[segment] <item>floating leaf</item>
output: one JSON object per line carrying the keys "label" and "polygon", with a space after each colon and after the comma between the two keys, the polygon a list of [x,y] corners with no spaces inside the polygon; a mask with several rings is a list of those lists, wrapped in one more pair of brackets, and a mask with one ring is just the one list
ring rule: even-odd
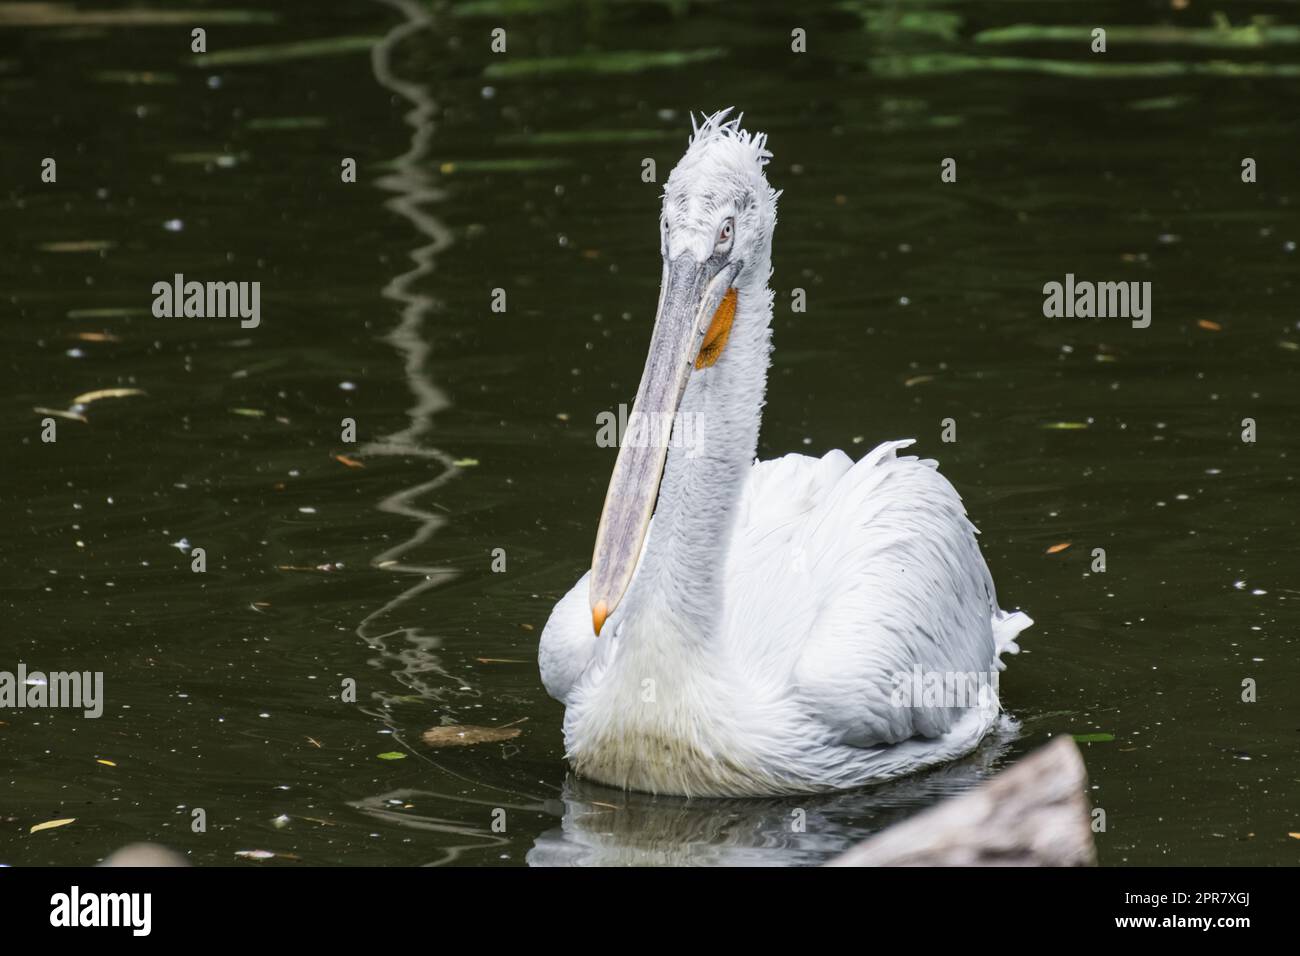
{"label": "floating leaf", "polygon": [[111,767],[115,767],[118,765],[113,761],[105,759],[97,759],[96,762],[102,765]]}
{"label": "floating leaf", "polygon": [[1206,319],[1199,319],[1197,325],[1202,329],[1213,331],[1221,331],[1222,327],[1219,323]]}
{"label": "floating leaf", "polygon": [[382,37],[370,36],[342,36],[338,37],[315,39],[282,44],[229,49],[193,56],[190,61],[195,65],[206,68],[268,63],[278,63],[290,60],[314,58],[360,52],[369,50],[381,41]]}
{"label": "floating leaf", "polygon": [[378,755],[379,759],[390,760],[394,760],[405,759],[408,755],[404,752],[396,751],[389,751]]}
{"label": "floating leaf", "polygon": [[1101,732],[1102,733],[1074,734],[1073,739],[1079,743],[1091,743],[1110,742],[1116,740],[1113,734]]}
{"label": "floating leaf", "polygon": [[107,342],[120,342],[121,338],[111,333],[91,332],[78,332],[75,337],[83,341],[100,343]]}
{"label": "floating leaf", "polygon": [[95,81],[103,83],[114,83],[132,85],[172,85],[178,82],[178,77],[174,74],[165,72],[145,71],[113,70],[104,70],[93,73],[92,77]]}
{"label": "floating leaf", "polygon": [[554,0],[466,0],[449,6],[447,12],[456,17],[513,16],[540,15],[554,13]]}
{"label": "floating leaf", "polygon": [[69,410],[59,410],[38,406],[33,408],[34,413],[45,415],[50,415],[66,419],[88,424],[88,420],[85,416]]}
{"label": "floating leaf", "polygon": [[1045,552],[1047,554],[1055,554],[1063,551],[1067,549],[1071,546],[1071,542],[1063,542],[1055,544],[1048,547]]}
{"label": "floating leaf", "polygon": [[479,465],[480,462],[476,459],[472,458],[462,458],[454,461],[452,464],[457,467],[471,467]]}
{"label": "floating leaf", "polygon": [[67,317],[71,319],[106,318],[120,318],[149,315],[149,310],[140,308],[90,308],[86,309],[75,309],[67,311]]}
{"label": "floating leaf", "polygon": [[1135,100],[1126,104],[1127,108],[1139,111],[1170,109],[1178,108],[1193,101],[1193,97],[1178,95],[1155,97]]}
{"label": "floating leaf", "polygon": [[144,390],[133,388],[107,388],[84,393],[75,397],[70,404],[77,405],[83,405],[107,398],[120,398],[146,395]]}
{"label": "floating leaf", "polygon": [[930,375],[918,375],[906,379],[903,383],[904,387],[909,387],[930,382],[934,380],[934,376]]}
{"label": "floating leaf", "polygon": [[[30,26],[37,27],[60,26],[138,26],[189,25],[194,22],[194,14],[190,10],[134,8],[119,10],[82,10],[65,3],[26,2],[0,4],[0,26]],[[276,13],[248,10],[211,8],[203,10],[202,21],[206,23],[241,24],[274,24],[280,20]]]}
{"label": "floating leaf", "polygon": [[41,831],[65,826],[74,822],[77,818],[62,818],[48,821],[34,825],[30,828],[29,833],[35,833]]}
{"label": "floating leaf", "polygon": [[250,408],[232,408],[228,410],[234,414],[246,417],[259,418],[263,418],[267,414],[265,410]]}
{"label": "floating leaf", "polygon": [[1091,79],[1125,79],[1158,78],[1194,75],[1229,77],[1300,77],[1300,64],[1264,62],[1248,63],[1219,60],[1204,62],[1142,62],[1106,61],[1099,57],[1090,58],[1092,62],[1080,60],[1056,60],[1000,56],[976,56],[959,53],[923,53],[912,55],[890,55],[868,58],[870,70],[880,75],[893,78],[927,75],[945,75],[984,71],[1018,73],[1031,72],[1054,76]]}
{"label": "floating leaf", "polygon": [[1086,429],[1090,426],[1085,422],[1079,422],[1059,421],[1055,422],[1044,423],[1041,427],[1050,430],[1079,430]]}
{"label": "floating leaf", "polygon": [[319,129],[324,128],[329,124],[324,117],[314,116],[303,116],[301,117],[275,117],[257,118],[249,120],[246,125],[250,131],[288,131],[304,129]]}
{"label": "floating leaf", "polygon": [[504,173],[542,171],[567,167],[571,164],[569,160],[560,158],[536,157],[538,158],[464,159],[442,162],[438,170],[445,175],[467,172],[490,173]]}
{"label": "floating leaf", "polygon": [[593,52],[564,56],[536,58],[514,58],[490,64],[484,71],[484,76],[491,79],[505,79],[525,77],[542,77],[565,73],[608,74],[626,74],[661,68],[674,68],[719,58],[727,52],[719,47],[680,51],[623,51]]}
{"label": "floating leaf", "polygon": [[113,248],[115,243],[105,240],[82,240],[78,241],[67,241],[44,243],[37,247],[43,251],[61,253],[94,252]]}
{"label": "floating leaf", "polygon": [[640,129],[622,130],[537,131],[532,133],[512,134],[497,138],[502,144],[521,143],[543,146],[591,145],[648,142],[675,138],[679,135],[673,130]]}
{"label": "floating leaf", "polygon": [[333,456],[335,460],[350,468],[363,468],[366,466],[361,462],[341,454]]}
{"label": "floating leaf", "polygon": [[520,735],[521,731],[518,727],[492,727],[469,725],[451,725],[428,729],[423,733],[422,740],[427,745],[433,747],[465,746],[509,740]]}
{"label": "floating leaf", "polygon": [[[1166,45],[1186,45],[1228,48],[1266,46],[1272,44],[1300,44],[1300,27],[1255,22],[1235,29],[1225,23],[1212,27],[1187,27],[1167,25],[1108,26],[1107,40],[1131,46],[1139,44]],[[1091,27],[1062,25],[1045,26],[1023,24],[982,30],[973,37],[975,43],[1006,43],[1058,41],[1087,44],[1091,37]]]}
{"label": "floating leaf", "polygon": [[242,153],[237,155],[226,152],[199,151],[170,154],[167,158],[170,162],[181,164],[192,164],[205,165],[210,164],[226,168],[233,167],[242,159],[247,158],[247,153]]}

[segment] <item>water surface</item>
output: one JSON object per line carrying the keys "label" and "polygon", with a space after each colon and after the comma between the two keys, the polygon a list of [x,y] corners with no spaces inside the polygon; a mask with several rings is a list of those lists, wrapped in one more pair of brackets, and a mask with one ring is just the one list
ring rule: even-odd
{"label": "water surface", "polygon": [[[0,863],[91,863],[131,840],[158,840],[205,864],[237,864],[250,849],[279,855],[264,864],[815,863],[1013,761],[1057,733],[1113,737],[1084,745],[1103,864],[1297,862],[1296,544],[1297,194],[1297,15],[1288,3],[1223,3],[1230,30],[1201,5],[1099,3],[1084,16],[1073,4],[1005,2],[762,4],[472,2],[448,6],[391,1],[127,16],[0,4],[5,402],[2,668],[103,670],[108,703],[97,721],[66,711],[0,712]],[[689,111],[735,105],[771,137],[770,181],[784,192],[775,246],[776,348],[759,454],[862,452],[883,440],[914,436],[962,492],[1006,605],[1036,618],[1001,685],[1019,727],[952,768],[863,793],[779,801],[692,802],[623,794],[569,778],[562,760],[561,713],[536,676],[535,647],[551,606],[585,569],[613,455],[595,444],[596,415],[633,398],[657,296],[657,185],[641,181],[642,160],[655,159],[661,182],[685,145]],[[1064,277],[1153,282],[1153,324],[1043,318],[1041,285]],[[262,321],[153,318],[151,285],[174,275],[262,282]],[[424,748],[420,732],[444,724],[515,725],[516,739],[454,750]],[[105,387],[147,393],[93,401],[43,444],[40,412]],[[1113,27],[1106,55],[1086,51],[1096,23]],[[190,27],[207,25],[208,59],[190,54]],[[958,159],[958,183],[939,182],[942,158]],[[1258,160],[1259,183],[1240,182],[1242,157]],[[490,30],[507,28],[508,53],[490,53]],[[808,53],[790,53],[792,28],[808,30]],[[358,183],[340,182],[341,158],[357,159]],[[192,545],[206,549],[208,572],[191,573]],[[790,313],[792,288],[807,290],[808,312]],[[38,179],[45,156],[57,158],[57,183]],[[357,421],[358,443],[340,441],[342,419]],[[1239,440],[1244,417],[1258,422],[1258,442]],[[1258,703],[1240,702],[1244,679],[1257,681]],[[31,834],[33,824],[66,817],[76,823]],[[1106,549],[1107,572],[1091,572],[1093,548]],[[958,441],[940,442],[941,420],[952,417]],[[495,288],[509,295],[505,314],[490,311]]]}

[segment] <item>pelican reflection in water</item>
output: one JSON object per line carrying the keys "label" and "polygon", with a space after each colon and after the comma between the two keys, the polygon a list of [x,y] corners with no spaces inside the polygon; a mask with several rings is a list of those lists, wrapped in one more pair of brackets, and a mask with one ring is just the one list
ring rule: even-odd
{"label": "pelican reflection in water", "polygon": [[1029,617],[999,610],[993,583],[958,495],[933,462],[897,454],[911,441],[886,441],[855,462],[838,449],[818,458],[796,455],[754,462],[769,361],[773,294],[768,285],[778,193],[767,184],[765,135],[748,133],[724,111],[702,120],[665,187],[659,226],[663,268],[658,308],[631,422],[672,422],[672,433],[652,427],[621,442],[597,532],[592,568],[555,607],[541,638],[538,661],[546,690],[563,704],[566,757],[579,775],[613,787],[687,796],[742,797],[839,790],[893,778],[970,753],[998,720],[998,703],[916,695],[900,703],[900,675],[996,674]]}

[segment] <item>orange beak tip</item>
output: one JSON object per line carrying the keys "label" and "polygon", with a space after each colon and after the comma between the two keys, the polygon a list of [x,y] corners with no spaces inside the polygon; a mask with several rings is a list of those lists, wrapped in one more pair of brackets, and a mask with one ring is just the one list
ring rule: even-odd
{"label": "orange beak tip", "polygon": [[593,628],[596,636],[599,636],[608,615],[608,609],[605,602],[601,601],[593,607],[592,614]]}

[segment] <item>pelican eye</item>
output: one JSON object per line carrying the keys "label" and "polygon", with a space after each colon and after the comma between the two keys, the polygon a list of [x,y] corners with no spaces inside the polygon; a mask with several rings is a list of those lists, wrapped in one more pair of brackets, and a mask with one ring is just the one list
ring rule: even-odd
{"label": "pelican eye", "polygon": [[732,241],[734,233],[734,221],[731,217],[723,222],[720,228],[715,245],[715,251],[721,251],[729,247]]}

